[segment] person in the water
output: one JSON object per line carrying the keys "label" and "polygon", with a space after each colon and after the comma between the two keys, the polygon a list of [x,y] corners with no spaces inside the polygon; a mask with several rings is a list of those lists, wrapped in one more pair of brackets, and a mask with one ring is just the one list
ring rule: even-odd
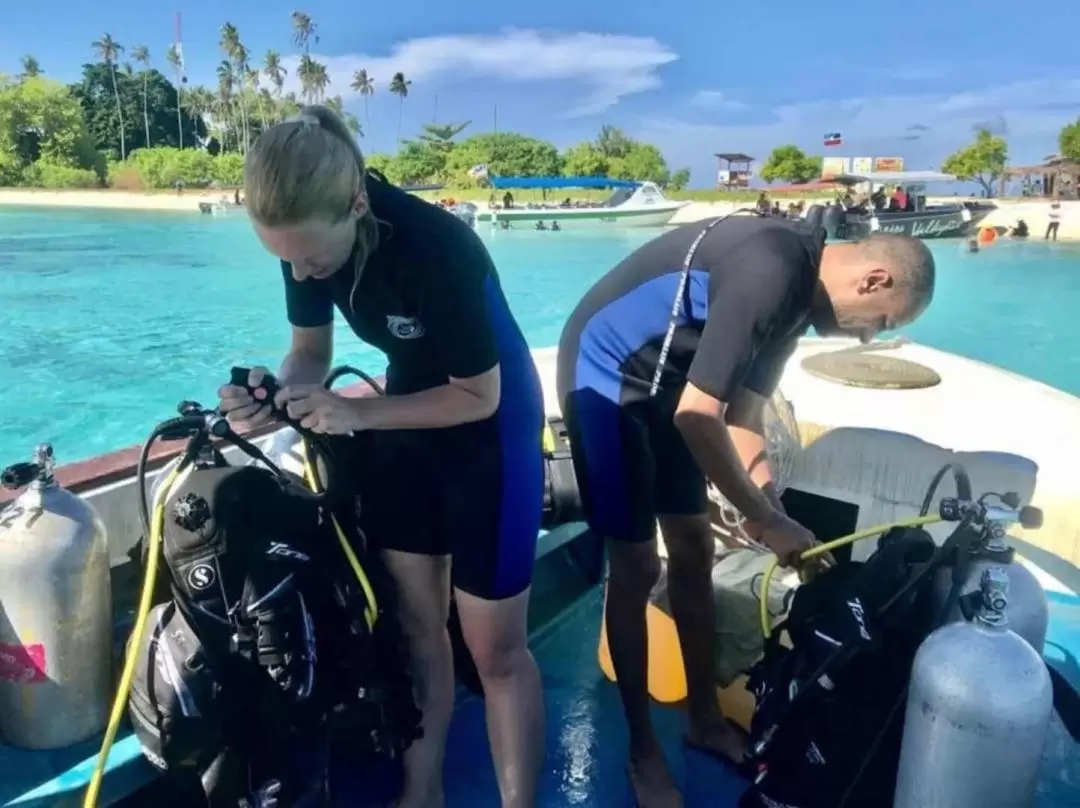
{"label": "person in the water", "polygon": [[720,714],[713,680],[714,640],[710,572],[715,548],[705,487],[708,478],[744,516],[752,532],[787,565],[798,564],[801,553],[816,541],[808,530],[787,516],[771,482],[764,436],[763,411],[800,336],[812,324],[819,333],[845,335],[868,341],[880,332],[911,323],[931,302],[935,261],[923,242],[904,236],[878,234],[860,243],[825,244],[822,231],[776,218],[734,217],[705,225],[699,222],[674,229],[639,248],[594,285],[568,319],[558,348],[558,386],[588,523],[607,543],[610,572],[605,613],[608,643],[629,727],[630,776],[640,808],[676,808],[682,804],[651,723],[647,682],[646,605],[660,570],[656,539],[658,520],[668,553],[668,592],[686,669],[689,720],[687,745],[735,762],[743,758],[743,739]]}
{"label": "person in the water", "polygon": [[[407,193],[366,169],[364,157],[344,123],[329,108],[314,106],[260,134],[245,160],[245,194],[251,223],[266,249],[279,258],[292,343],[277,375],[283,388],[276,402],[315,432],[342,435],[365,432],[372,442],[356,447],[357,474],[363,478],[364,518],[371,542],[380,548],[399,590],[400,616],[410,644],[425,735],[407,751],[401,808],[439,808],[443,803],[443,758],[454,698],[454,673],[447,624],[452,585],[466,643],[476,665],[484,692],[489,736],[503,808],[533,807],[545,735],[540,675],[526,644],[526,614],[543,498],[542,435],[544,412],[540,384],[528,346],[508,306],[490,256],[475,231],[452,214]],[[357,337],[387,354],[386,397],[344,398],[323,387],[332,363],[334,311],[340,312]],[[269,407],[236,386],[220,389],[221,406],[231,419],[251,425],[269,419]],[[249,382],[257,387],[266,369],[255,369]]]}

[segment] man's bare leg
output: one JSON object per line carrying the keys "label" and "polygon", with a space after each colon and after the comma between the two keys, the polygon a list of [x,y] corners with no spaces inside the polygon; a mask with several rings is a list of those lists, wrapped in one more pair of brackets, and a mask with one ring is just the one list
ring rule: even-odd
{"label": "man's bare leg", "polygon": [[423,715],[423,737],[412,744],[404,756],[405,782],[397,808],[442,808],[444,803],[443,768],[447,732],[452,714],[454,698],[454,676],[452,650],[447,629],[450,591],[450,557],[424,555],[385,550],[382,555],[397,587],[399,618],[408,641],[417,703]]}
{"label": "man's bare leg", "polygon": [[511,598],[495,601],[485,600],[456,589],[455,594],[464,639],[476,666],[483,687],[488,733],[503,808],[533,808],[536,804],[537,782],[543,758],[545,742],[543,697],[539,670],[527,644],[527,613],[529,590]]}
{"label": "man's bare leg", "polygon": [[708,515],[666,516],[659,518],[668,553],[668,595],[677,629],[686,673],[688,690],[688,743],[720,755],[735,762],[741,762],[745,753],[745,745],[741,734],[726,721],[718,705],[713,668],[715,637],[715,624],[711,575],[714,553],[714,540]]}
{"label": "man's bare leg", "polygon": [[651,721],[648,688],[648,651],[646,609],[651,591],[659,577],[660,569],[655,540],[644,542],[609,540],[607,544],[609,560],[609,575],[605,616],[608,643],[619,690],[628,723],[630,746],[630,778],[638,805],[642,808],[682,808],[681,796],[672,778]]}

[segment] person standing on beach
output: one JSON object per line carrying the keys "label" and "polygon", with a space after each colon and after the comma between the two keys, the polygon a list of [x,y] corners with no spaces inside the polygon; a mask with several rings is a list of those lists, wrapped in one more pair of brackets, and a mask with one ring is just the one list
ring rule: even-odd
{"label": "person standing on beach", "polygon": [[1049,213],[1049,221],[1044,240],[1057,240],[1058,230],[1060,225],[1061,213],[1061,209],[1060,202],[1054,201],[1051,205]]}
{"label": "person standing on beach", "polygon": [[657,521],[668,552],[668,592],[686,668],[689,720],[687,746],[728,762],[743,759],[744,738],[719,712],[713,676],[713,618],[711,580],[714,540],[707,510],[707,478],[745,516],[749,530],[791,567],[816,540],[811,532],[787,516],[772,484],[766,455],[763,410],[799,337],[812,324],[822,335],[847,335],[864,341],[913,321],[930,303],[934,284],[934,259],[922,241],[905,236],[877,234],[859,243],[824,244],[822,231],[779,219],[738,216],[678,227],[639,248],[595,284],[568,319],[558,348],[558,386],[588,524],[608,544],[609,574],[605,616],[610,653],[629,727],[630,779],[640,808],[676,808],[682,804],[653,728],[649,713],[646,606],[660,570],[656,539]]}
{"label": "person standing on beach", "polygon": [[[441,808],[444,802],[443,759],[454,699],[454,672],[447,625],[452,585],[463,634],[483,686],[489,736],[503,808],[533,807],[545,736],[540,674],[527,646],[526,615],[543,499],[542,433],[544,418],[542,391],[529,348],[509,308],[489,254],[474,231],[451,213],[405,192],[366,170],[364,156],[343,122],[327,107],[314,106],[261,134],[246,157],[244,191],[251,223],[266,249],[279,258],[293,343],[281,367],[276,404],[313,431],[352,437],[356,484],[363,491],[365,533],[381,553],[397,586],[399,616],[409,642],[424,734],[404,755],[405,782],[398,808]],[[359,338],[388,355],[386,396],[348,399],[323,387],[332,363],[335,308]],[[228,385],[219,390],[223,412],[249,426],[270,419],[270,406],[253,400],[245,388]],[[258,386],[267,370],[254,369],[248,383]]]}

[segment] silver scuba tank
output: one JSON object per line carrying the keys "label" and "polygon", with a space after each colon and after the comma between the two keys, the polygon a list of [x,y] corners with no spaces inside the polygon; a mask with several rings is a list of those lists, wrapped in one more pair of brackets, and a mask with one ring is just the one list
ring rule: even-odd
{"label": "silver scuba tank", "polygon": [[102,731],[108,721],[113,691],[113,624],[108,547],[104,525],[95,510],[83,499],[61,488],[53,478],[54,458],[51,445],[38,445],[33,462],[16,464],[4,470],[2,483],[10,490],[29,485],[25,492],[0,512],[0,738],[9,745],[27,749],[55,749],[69,746]]}
{"label": "silver scuba tank", "polygon": [[1030,644],[1009,628],[1005,612],[1009,602],[1009,577],[1003,568],[992,568],[983,572],[981,609],[972,622],[947,623],[929,635],[916,654],[908,694],[894,808],[1020,808],[1032,805],[1053,707],[1052,684],[1044,662]]}
{"label": "silver scuba tank", "polygon": [[[986,516],[982,529],[980,542],[973,548],[966,576],[959,589],[960,597],[979,591],[985,570],[996,568],[1004,569],[1009,579],[1009,627],[1023,638],[1041,655],[1044,649],[1049,620],[1049,607],[1045,591],[1033,573],[1021,563],[1013,559],[1013,552],[1007,541],[1007,525],[1018,517],[1026,521],[1029,513],[1038,514],[1034,509],[1026,508],[1018,510],[990,506],[985,508]],[[935,572],[931,593],[934,615],[938,615],[945,604],[952,586],[951,568],[947,566]],[[962,621],[964,617],[958,604],[947,617],[948,622]],[[1024,527],[1039,527],[1033,523]]]}

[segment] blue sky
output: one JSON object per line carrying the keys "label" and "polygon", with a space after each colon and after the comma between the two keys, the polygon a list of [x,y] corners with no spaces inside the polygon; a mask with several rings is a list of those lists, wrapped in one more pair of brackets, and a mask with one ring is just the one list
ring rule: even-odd
{"label": "blue sky", "polygon": [[[884,3],[682,0],[657,4],[636,0],[546,0],[530,2],[432,0],[372,5],[343,0],[196,2],[174,0],[169,9],[145,0],[115,0],[100,6],[79,0],[9,3],[0,32],[0,72],[17,72],[19,56],[31,52],[50,76],[70,82],[92,56],[90,42],[107,32],[124,45],[148,44],[159,65],[173,34],[174,12],[182,12],[184,48],[191,82],[213,84],[220,24],[231,21],[256,57],[271,48],[294,55],[288,16],[297,6],[314,17],[321,40],[312,50],[329,65],[333,86],[363,118],[363,103],[347,91],[353,70],[365,67],[378,83],[363,145],[371,152],[393,148],[399,102],[384,91],[391,73],[401,69],[414,83],[404,105],[404,134],[428,121],[472,121],[469,132],[491,130],[497,110],[498,128],[524,131],[566,146],[591,136],[607,122],[660,146],[672,167],[691,167],[695,187],[713,183],[716,152],[742,151],[761,158],[784,142],[836,156],[903,156],[909,168],[934,168],[982,123],[1009,136],[1013,164],[1034,162],[1055,151],[1059,127],[1080,115],[1080,63],[1076,33],[1080,28],[1080,4],[1073,0],[1044,0],[1031,3],[911,0]],[[835,130],[844,133],[844,147],[822,150],[822,134]]]}

